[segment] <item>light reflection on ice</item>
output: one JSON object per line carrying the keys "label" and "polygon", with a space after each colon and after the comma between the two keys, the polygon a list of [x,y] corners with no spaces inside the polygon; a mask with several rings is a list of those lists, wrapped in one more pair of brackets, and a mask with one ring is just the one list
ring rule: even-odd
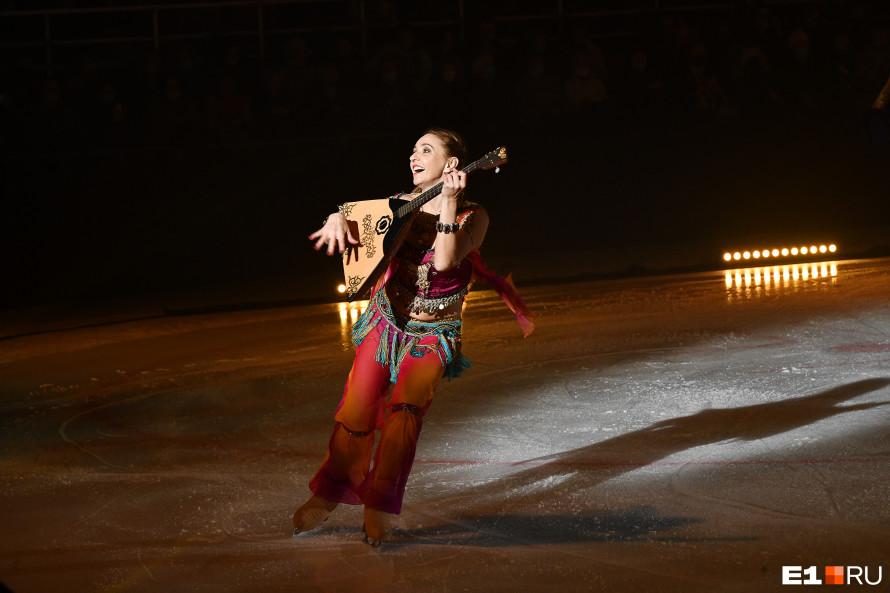
{"label": "light reflection on ice", "polygon": [[344,302],[338,303],[338,310],[341,322],[341,325],[353,324],[366,309],[369,303],[367,300],[363,300],[350,303]]}
{"label": "light reflection on ice", "polygon": [[836,262],[821,262],[819,263],[780,265],[764,267],[730,270],[725,273],[725,283],[727,290],[727,295],[730,300],[747,299],[768,295],[774,292],[805,289],[811,281],[828,279],[833,284],[838,278],[840,265]]}
{"label": "light reflection on ice", "polygon": [[350,335],[352,326],[358,319],[361,314],[366,310],[369,304],[369,300],[363,300],[352,302],[343,302],[337,303],[337,310],[339,314],[340,321],[341,339],[344,343],[351,343]]}
{"label": "light reflection on ice", "polygon": [[505,490],[504,496],[515,496],[518,494],[525,494],[537,492],[546,492],[551,490],[563,483],[575,477],[579,473],[576,471],[570,471],[563,473],[550,475],[541,479],[519,487],[512,490]]}

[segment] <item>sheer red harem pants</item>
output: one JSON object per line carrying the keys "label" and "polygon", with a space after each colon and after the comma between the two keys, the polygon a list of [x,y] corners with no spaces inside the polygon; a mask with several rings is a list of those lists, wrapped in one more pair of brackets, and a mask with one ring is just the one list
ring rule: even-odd
{"label": "sheer red harem pants", "polygon": [[[349,375],[343,396],[335,416],[336,424],[329,443],[328,453],[322,465],[309,484],[310,490],[328,501],[365,506],[395,514],[400,513],[407,480],[413,463],[423,417],[432,402],[434,392],[445,370],[435,349],[421,349],[423,356],[417,357],[409,354],[402,360],[388,406],[386,400],[390,385],[390,367],[375,360],[385,322],[381,322],[365,337],[357,348],[355,361]],[[372,469],[371,462],[376,430],[382,430]],[[432,335],[421,340],[420,344],[437,344],[438,336]]]}

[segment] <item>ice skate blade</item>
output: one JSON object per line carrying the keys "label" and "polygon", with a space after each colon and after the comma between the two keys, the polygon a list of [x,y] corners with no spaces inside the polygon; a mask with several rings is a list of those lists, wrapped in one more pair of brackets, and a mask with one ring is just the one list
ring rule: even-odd
{"label": "ice skate blade", "polygon": [[297,537],[302,534],[307,533],[316,529],[322,525],[326,520],[327,522],[327,517],[319,523],[310,526],[306,528],[297,527],[293,528],[292,537]]}
{"label": "ice skate blade", "polygon": [[384,553],[388,549],[389,543],[385,546],[382,544],[389,541],[389,539],[379,540],[372,539],[366,536],[364,539],[364,543],[374,552],[380,554]]}
{"label": "ice skate blade", "polygon": [[390,540],[392,534],[391,530],[385,530],[383,539],[377,539],[371,538],[368,534],[366,530],[366,526],[364,524],[362,528],[363,535],[363,539],[364,543],[376,551],[380,551],[382,546],[383,542]]}

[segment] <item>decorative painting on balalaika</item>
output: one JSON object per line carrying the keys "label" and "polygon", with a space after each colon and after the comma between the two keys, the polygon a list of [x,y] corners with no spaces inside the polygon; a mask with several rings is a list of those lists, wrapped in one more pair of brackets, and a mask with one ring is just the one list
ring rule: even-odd
{"label": "decorative painting on balalaika", "polygon": [[[384,272],[390,260],[397,250],[413,216],[418,209],[441,193],[444,183],[438,184],[409,201],[399,198],[388,198],[345,203],[340,206],[340,210],[346,217],[351,234],[359,240],[359,245],[349,245],[343,256],[343,267],[348,301],[367,298],[377,281]],[[495,168],[507,162],[506,148],[500,147],[461,169],[467,174],[480,170]]]}

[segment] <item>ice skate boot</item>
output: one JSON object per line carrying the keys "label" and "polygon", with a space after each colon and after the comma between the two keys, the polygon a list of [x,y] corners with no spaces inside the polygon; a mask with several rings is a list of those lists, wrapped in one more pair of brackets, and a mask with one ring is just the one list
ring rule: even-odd
{"label": "ice skate boot", "polygon": [[296,511],[292,521],[294,528],[292,535],[296,536],[301,533],[309,531],[317,527],[322,523],[327,520],[330,514],[338,505],[338,503],[328,501],[318,496],[312,496],[309,500]]}
{"label": "ice skate boot", "polygon": [[375,509],[364,507],[364,521],[363,530],[365,537],[365,543],[375,549],[379,549],[383,542],[391,539],[392,535],[391,514]]}

